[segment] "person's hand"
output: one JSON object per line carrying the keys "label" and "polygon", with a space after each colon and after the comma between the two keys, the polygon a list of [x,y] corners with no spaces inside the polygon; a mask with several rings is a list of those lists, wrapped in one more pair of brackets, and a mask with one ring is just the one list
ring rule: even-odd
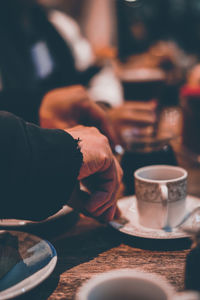
{"label": "person's hand", "polygon": [[123,138],[122,135],[123,130],[127,128],[137,128],[138,132],[144,133],[147,134],[151,134],[154,126],[156,124],[157,120],[157,112],[156,114],[157,106],[157,102],[154,100],[146,102],[134,101],[130,101],[125,103],[121,106],[119,107],[113,108],[108,111],[108,115],[116,131],[119,135],[119,137],[122,143]]}
{"label": "person's hand", "polygon": [[78,197],[73,197],[73,200],[68,204],[73,207],[88,213],[95,217],[101,217],[101,220],[108,221],[113,219],[117,211],[116,196],[122,176],[122,171],[118,163],[113,155],[107,138],[99,132],[96,128],[92,127],[77,126],[66,130],[75,139],[80,139],[79,145],[83,156],[83,161],[78,178],[86,188],[90,191],[90,195],[88,199],[82,199]]}
{"label": "person's hand", "polygon": [[46,128],[63,129],[70,128],[77,125],[94,126],[98,128],[101,132],[107,136],[112,146],[116,143],[116,137],[113,129],[107,115],[102,108],[101,108],[94,102],[90,98],[85,88],[79,85],[74,86],[59,88],[51,91],[46,94],[43,99],[39,110],[40,124],[41,127]]}

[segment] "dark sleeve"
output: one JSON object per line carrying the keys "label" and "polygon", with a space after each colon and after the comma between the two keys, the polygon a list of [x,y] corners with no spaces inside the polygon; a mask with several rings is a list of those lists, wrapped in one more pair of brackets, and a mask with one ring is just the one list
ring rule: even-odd
{"label": "dark sleeve", "polygon": [[33,124],[27,123],[12,114],[5,112],[0,112],[0,218],[15,218],[35,220],[41,220],[57,212],[67,202],[76,183],[82,160],[82,155],[78,147],[78,141],[74,140],[72,136],[61,130],[54,130],[42,129]]}
{"label": "dark sleeve", "polygon": [[12,113],[22,118],[26,121],[38,124],[38,111],[43,97],[46,92],[46,90],[42,90],[20,89],[10,89],[8,90],[4,90],[0,92],[0,110],[7,111]]}

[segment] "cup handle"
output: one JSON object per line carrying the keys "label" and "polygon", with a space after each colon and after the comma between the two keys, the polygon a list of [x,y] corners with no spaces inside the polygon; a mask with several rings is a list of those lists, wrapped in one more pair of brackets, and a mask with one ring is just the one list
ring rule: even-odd
{"label": "cup handle", "polygon": [[166,184],[160,184],[161,197],[162,200],[163,212],[164,217],[163,228],[167,228],[169,227],[168,222],[168,188]]}

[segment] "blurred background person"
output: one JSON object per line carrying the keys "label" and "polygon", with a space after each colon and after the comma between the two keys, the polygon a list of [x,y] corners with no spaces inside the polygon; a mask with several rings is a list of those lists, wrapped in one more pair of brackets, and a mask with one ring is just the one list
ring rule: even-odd
{"label": "blurred background person", "polygon": [[[36,1],[9,0],[1,2],[1,15],[0,28],[2,43],[0,49],[0,62],[1,84],[0,105],[1,109],[7,110],[17,114],[26,120],[34,122],[38,122],[38,113],[41,103],[44,103],[40,111],[40,117],[42,126],[49,126],[51,129],[59,124],[63,123],[64,117],[70,114],[68,99],[72,99],[72,94],[76,96],[73,103],[83,103],[87,97],[88,102],[92,100],[110,107],[116,107],[123,104],[123,95],[121,85],[110,64],[102,67],[95,64],[96,58],[89,43],[81,34],[80,30],[77,24],[73,19],[61,12],[53,9],[44,10]],[[47,92],[53,89],[66,86],[71,86],[76,84],[80,84],[86,87],[88,92],[88,96],[82,89],[77,89],[76,93],[73,93],[69,90],[65,90],[66,95],[63,97],[63,89],[59,94],[59,90],[53,93],[54,97],[46,97],[44,102],[42,100]],[[47,121],[47,116],[53,116],[58,120],[61,116],[57,109],[60,105],[64,109],[61,122],[54,122],[52,118]],[[66,123],[62,128],[68,127],[68,122],[66,119]],[[57,105],[52,105],[53,100]],[[90,123],[95,125],[99,122]],[[50,114],[48,110],[52,110]]]}
{"label": "blurred background person", "polygon": [[[78,25],[73,20],[62,13],[54,10],[46,11],[34,1],[14,0],[2,1],[0,12],[1,16],[0,27],[1,36],[0,59],[1,85],[1,90],[8,91],[15,89],[29,91],[37,91],[38,94],[43,94],[52,89],[59,87],[77,84],[81,84],[85,86],[89,89],[93,100],[98,101],[98,100],[107,101],[114,105],[121,103],[122,99],[121,89],[120,85],[112,72],[103,70],[100,66],[95,65],[95,57],[89,44],[81,35]],[[103,76],[95,78],[95,74],[98,74],[103,72]]]}

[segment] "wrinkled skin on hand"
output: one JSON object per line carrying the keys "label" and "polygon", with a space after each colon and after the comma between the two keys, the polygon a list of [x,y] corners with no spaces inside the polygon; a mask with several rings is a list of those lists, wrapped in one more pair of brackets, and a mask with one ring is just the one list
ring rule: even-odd
{"label": "wrinkled skin on hand", "polygon": [[80,144],[79,142],[80,149],[83,155],[83,161],[78,178],[82,183],[90,192],[90,196],[86,199],[81,199],[81,197],[75,197],[71,200],[69,205],[90,215],[94,217],[99,217],[104,221],[111,221],[118,212],[117,209],[116,195],[122,178],[122,171],[117,161],[113,155],[107,138],[103,135],[94,127],[90,127],[76,126],[77,127],[65,130],[76,139],[80,138]]}

